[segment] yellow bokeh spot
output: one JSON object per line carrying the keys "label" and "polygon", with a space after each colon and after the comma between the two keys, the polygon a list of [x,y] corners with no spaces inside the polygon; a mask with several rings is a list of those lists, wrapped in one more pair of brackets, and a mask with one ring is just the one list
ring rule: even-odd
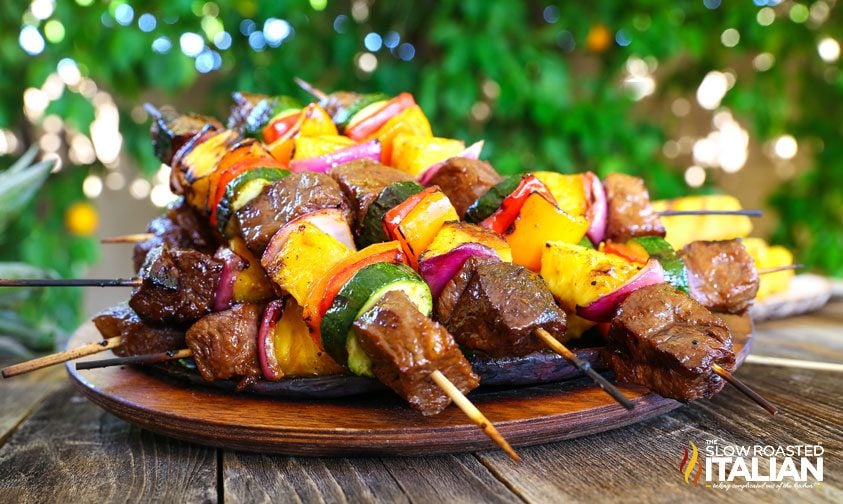
{"label": "yellow bokeh spot", "polygon": [[612,35],[608,28],[605,25],[599,24],[591,27],[587,35],[586,42],[586,46],[589,51],[597,53],[603,53],[609,48],[612,42]]}
{"label": "yellow bokeh spot", "polygon": [[65,225],[69,232],[78,236],[90,236],[97,230],[99,222],[98,212],[94,206],[88,202],[76,202],[67,209],[65,216]]}

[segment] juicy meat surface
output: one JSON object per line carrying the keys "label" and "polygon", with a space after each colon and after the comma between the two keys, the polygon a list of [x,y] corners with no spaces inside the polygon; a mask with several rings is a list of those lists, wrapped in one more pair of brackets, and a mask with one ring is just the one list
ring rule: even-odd
{"label": "juicy meat surface", "polygon": [[192,350],[197,367],[203,379],[209,381],[234,379],[239,381],[238,388],[242,388],[258,380],[262,375],[257,352],[257,337],[264,306],[255,304],[239,304],[226,311],[213,313],[200,319],[189,328],[186,335],[187,346]]}
{"label": "juicy meat surface", "polygon": [[185,325],[193,322],[210,312],[215,298],[223,263],[219,260],[197,251],[191,250],[168,249],[160,247],[150,251],[139,273],[142,283],[133,292],[129,305],[144,321],[168,325]]}
{"label": "juicy meat surface", "polygon": [[260,257],[273,235],[285,224],[295,218],[317,210],[335,208],[343,211],[347,219],[351,222],[351,213],[349,207],[337,182],[328,175],[315,172],[304,172],[292,174],[268,186],[255,198],[234,213],[248,247]]}
{"label": "juicy meat surface", "polygon": [[725,382],[710,368],[715,363],[730,371],[735,368],[735,356],[732,349],[731,333],[724,322],[690,297],[666,284],[646,286],[634,292],[620,304],[618,315],[613,319],[608,335],[609,344],[608,364],[620,380],[645,386],[664,396],[684,401],[710,397],[723,388]]}
{"label": "juicy meat surface", "polygon": [[129,306],[122,304],[106,309],[93,318],[93,322],[104,338],[120,336],[122,340],[121,346],[114,348],[113,353],[119,356],[141,355],[180,349],[184,348],[184,332],[174,328],[166,327],[158,327],[145,324]]}
{"label": "juicy meat surface", "polygon": [[489,163],[484,161],[455,157],[446,161],[436,174],[430,180],[427,186],[438,185],[454,206],[458,214],[462,218],[467,210],[477,199],[502,180],[500,176]]}
{"label": "juicy meat surface", "polygon": [[632,238],[644,236],[665,236],[666,232],[650,203],[649,193],[644,183],[643,179],[623,174],[614,173],[607,176],[603,182],[607,196],[608,208],[606,236],[607,241],[624,242]]}
{"label": "juicy meat surface", "polygon": [[138,272],[150,250],[160,246],[182,249],[194,249],[207,254],[212,254],[216,249],[218,245],[213,233],[206,219],[202,217],[182,199],[176,204],[172,206],[162,215],[152,220],[145,231],[156,236],[136,244],[133,250],[133,258],[134,270]]}
{"label": "juicy meat surface", "polygon": [[438,414],[450,404],[450,399],[429,376],[434,371],[439,369],[461,392],[466,393],[479,385],[479,379],[473,372],[470,365],[451,336],[442,326],[423,315],[402,291],[390,291],[378,303],[354,322],[354,328],[362,348],[372,361],[372,370],[376,377],[406,400],[415,409],[427,416]]}
{"label": "juicy meat surface", "polygon": [[[533,334],[536,329],[541,328],[547,331],[555,338],[563,342],[566,331],[566,314],[556,304],[544,281],[536,274],[521,266],[505,262],[486,262],[469,260],[457,274],[455,284],[464,282],[465,286],[451,309],[450,316],[439,318],[462,347],[482,352],[493,357],[525,355],[545,348],[544,343]],[[451,301],[437,303],[440,315],[448,315],[447,306]],[[455,295],[449,291],[448,296]]]}
{"label": "juicy meat surface", "polygon": [[434,304],[434,314],[436,319],[443,323],[449,320],[453,311],[463,292],[474,274],[477,265],[488,262],[498,262],[499,259],[491,257],[472,256],[466,260],[458,271],[445,285],[439,295]]}
{"label": "juicy meat surface", "polygon": [[339,185],[349,202],[354,219],[354,227],[355,235],[360,231],[364,218],[369,207],[386,187],[396,182],[413,181],[413,177],[407,173],[381,164],[373,160],[365,159],[344,164],[332,169],[329,173]]}
{"label": "juicy meat surface", "polygon": [[759,288],[759,276],[753,259],[739,239],[721,241],[696,241],[685,246],[679,254],[687,268],[690,291],[693,298],[711,311],[730,313],[742,313],[751,306]]}

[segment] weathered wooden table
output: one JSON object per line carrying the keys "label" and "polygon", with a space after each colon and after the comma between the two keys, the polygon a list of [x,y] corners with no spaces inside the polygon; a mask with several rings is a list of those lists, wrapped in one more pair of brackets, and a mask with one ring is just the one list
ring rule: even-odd
{"label": "weathered wooden table", "polygon": [[[422,458],[309,458],[259,455],[205,447],[170,439],[134,427],[93,405],[67,383],[63,367],[0,382],[0,502],[450,502],[550,502],[569,501],[676,502],[680,499],[719,502],[725,499],[764,503],[776,501],[842,502],[843,490],[843,372],[754,364],[746,364],[737,375],[780,407],[780,415],[772,417],[730,387],[711,401],[699,401],[665,415],[633,426],[570,441],[519,449],[524,461],[516,465],[500,451]],[[686,482],[678,469],[690,441],[702,448],[712,440],[721,445],[774,445],[821,444],[824,449],[824,482],[814,488],[722,490]],[[753,354],[843,364],[843,301],[836,301],[817,313],[758,325]]]}

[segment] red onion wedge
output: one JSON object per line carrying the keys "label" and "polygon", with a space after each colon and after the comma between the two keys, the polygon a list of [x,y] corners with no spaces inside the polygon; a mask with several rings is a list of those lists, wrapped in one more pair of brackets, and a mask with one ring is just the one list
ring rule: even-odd
{"label": "red onion wedge", "polygon": [[603,240],[605,235],[607,223],[607,211],[608,213],[606,193],[603,186],[597,175],[589,171],[582,175],[585,179],[587,190],[587,195],[588,204],[587,215],[590,225],[586,234],[592,243],[596,248]]}
{"label": "red onion wedge", "polygon": [[631,293],[640,288],[650,285],[664,283],[664,271],[660,263],[654,259],[650,259],[646,265],[634,276],[619,288],[597,299],[585,307],[577,307],[577,315],[594,322],[607,322],[613,318],[619,304],[625,300]]}
{"label": "red onion wedge", "polygon": [[216,291],[212,309],[215,311],[223,311],[229,309],[234,303],[234,287],[237,277],[237,273],[244,270],[247,266],[246,261],[229,248],[220,248],[214,257],[223,261],[223,266]]}
{"label": "red onion wedge", "polygon": [[494,250],[478,243],[469,242],[460,245],[443,254],[428,258],[422,257],[418,267],[418,271],[429,286],[432,294],[436,299],[449,280],[457,273],[466,261],[473,256],[499,258]]}
{"label": "red onion wedge", "polygon": [[275,354],[274,341],[274,329],[284,313],[286,303],[284,299],[279,299],[269,303],[265,308],[259,329],[257,341],[258,351],[258,355],[263,376],[267,380],[276,381],[282,378],[284,374],[281,370]]}
{"label": "red onion wedge", "polygon": [[[444,165],[447,159],[432,165],[423,171],[421,173],[417,178],[419,183],[424,186],[428,186],[430,181],[438,172],[440,168]],[[463,158],[476,160],[479,159],[480,154],[484,145],[484,141],[482,140],[471,145],[461,153],[453,157]]]}
{"label": "red onion wedge", "polygon": [[304,222],[309,222],[325,233],[330,235],[353,250],[356,250],[354,239],[351,229],[341,210],[337,209],[322,209],[304,215],[291,220],[273,235],[264,253],[263,258],[273,258],[279,253],[292,232],[296,227]]}
{"label": "red onion wedge", "polygon": [[377,140],[372,140],[361,144],[355,145],[321,156],[315,158],[294,160],[290,162],[290,169],[295,172],[326,172],[336,166],[360,159],[371,159],[376,161],[380,161],[381,151],[381,143]]}

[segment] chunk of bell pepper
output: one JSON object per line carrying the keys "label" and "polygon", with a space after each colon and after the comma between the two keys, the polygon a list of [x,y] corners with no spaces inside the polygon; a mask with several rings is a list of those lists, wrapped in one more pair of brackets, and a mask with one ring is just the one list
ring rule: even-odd
{"label": "chunk of bell pepper", "polygon": [[412,267],[416,268],[419,255],[431,244],[442,227],[447,222],[460,220],[455,209],[445,194],[436,185],[412,196],[385,214],[383,221],[384,229],[387,235],[393,239],[399,241]]}

